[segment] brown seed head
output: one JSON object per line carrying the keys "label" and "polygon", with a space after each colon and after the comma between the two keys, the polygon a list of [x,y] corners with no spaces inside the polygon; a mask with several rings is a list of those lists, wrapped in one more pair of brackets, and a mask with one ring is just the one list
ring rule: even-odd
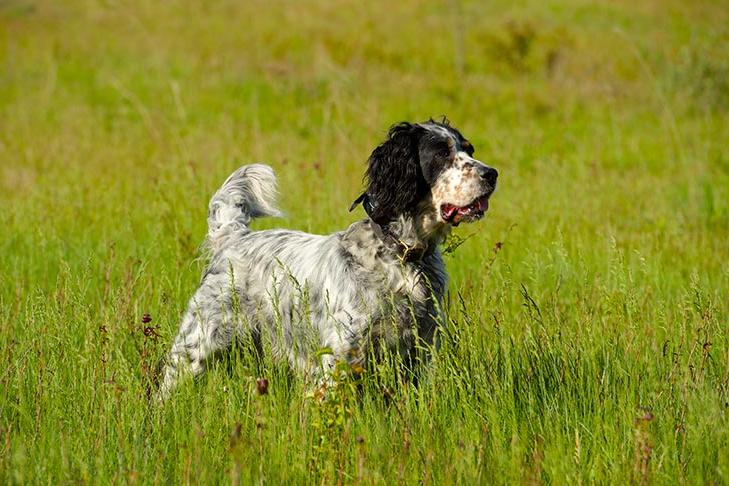
{"label": "brown seed head", "polygon": [[256,381],[256,387],[259,394],[260,395],[266,395],[268,392],[268,380],[265,378],[260,377]]}
{"label": "brown seed head", "polygon": [[158,337],[159,335],[156,331],[154,327],[149,326],[144,328],[143,332],[146,337]]}

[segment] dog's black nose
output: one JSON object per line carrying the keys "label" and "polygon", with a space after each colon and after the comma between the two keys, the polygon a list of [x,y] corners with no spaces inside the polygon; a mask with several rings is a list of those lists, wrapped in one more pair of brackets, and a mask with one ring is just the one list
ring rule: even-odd
{"label": "dog's black nose", "polygon": [[480,172],[479,176],[489,184],[489,185],[494,186],[498,177],[498,172],[496,169],[489,167],[484,167]]}

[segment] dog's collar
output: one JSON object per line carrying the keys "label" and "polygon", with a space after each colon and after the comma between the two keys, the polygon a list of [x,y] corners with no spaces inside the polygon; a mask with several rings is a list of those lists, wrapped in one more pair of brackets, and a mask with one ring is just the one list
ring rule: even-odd
{"label": "dog's collar", "polygon": [[369,198],[366,192],[364,192],[353,201],[349,208],[349,212],[353,211],[357,206],[361,203],[365,211],[368,215],[374,221],[372,217],[372,213],[374,212],[375,206]]}
{"label": "dog's collar", "polygon": [[421,261],[428,254],[428,247],[420,245],[409,245],[398,238],[390,229],[389,225],[382,225],[378,223],[370,218],[371,225],[376,235],[392,248],[397,256],[402,262],[409,263]]}
{"label": "dog's collar", "polygon": [[428,254],[428,247],[424,246],[408,245],[397,237],[390,229],[390,223],[379,223],[373,216],[376,206],[370,199],[366,193],[362,193],[352,204],[349,209],[350,212],[361,203],[370,220],[373,229],[378,237],[394,248],[397,255],[400,260],[407,263],[420,261]]}

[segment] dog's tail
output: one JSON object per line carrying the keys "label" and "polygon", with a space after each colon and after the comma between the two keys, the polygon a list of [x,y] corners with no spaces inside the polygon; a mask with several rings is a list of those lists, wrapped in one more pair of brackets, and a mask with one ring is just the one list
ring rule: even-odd
{"label": "dog's tail", "polygon": [[230,175],[223,185],[215,194],[210,201],[208,215],[208,232],[206,243],[208,249],[214,251],[222,247],[231,235],[242,230],[247,232],[249,223],[256,218],[281,216],[281,212],[276,208],[275,203],[277,194],[276,179],[273,169],[267,165],[259,164],[252,164],[240,168]]}

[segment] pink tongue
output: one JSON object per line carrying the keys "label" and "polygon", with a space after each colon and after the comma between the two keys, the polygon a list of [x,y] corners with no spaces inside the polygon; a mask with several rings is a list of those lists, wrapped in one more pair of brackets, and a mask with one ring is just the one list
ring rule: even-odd
{"label": "pink tongue", "polygon": [[460,207],[448,204],[444,206],[443,211],[446,219],[451,219],[456,223],[460,220],[462,215],[469,215],[472,211],[484,212],[488,207],[488,200],[485,198],[480,198],[475,201],[470,206]]}
{"label": "pink tongue", "polygon": [[447,205],[444,209],[445,214],[447,219],[451,218],[454,212],[455,212],[459,209],[455,206],[451,205]]}

